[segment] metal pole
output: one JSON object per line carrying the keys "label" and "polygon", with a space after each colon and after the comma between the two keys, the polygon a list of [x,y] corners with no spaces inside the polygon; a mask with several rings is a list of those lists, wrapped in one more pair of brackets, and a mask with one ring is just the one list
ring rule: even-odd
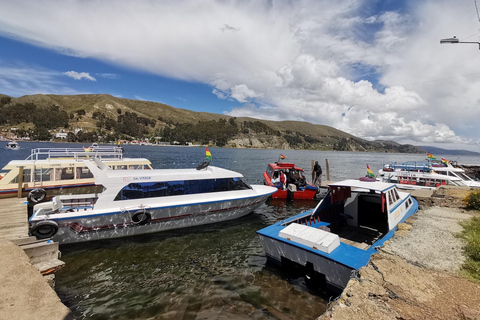
{"label": "metal pole", "polygon": [[328,159],[324,160],[326,161],[326,167],[327,177],[327,181],[330,181],[330,174],[329,167],[329,163]]}
{"label": "metal pole", "polygon": [[20,198],[22,197],[23,183],[23,174],[24,168],[23,166],[19,166],[18,184],[18,192],[17,197]]}

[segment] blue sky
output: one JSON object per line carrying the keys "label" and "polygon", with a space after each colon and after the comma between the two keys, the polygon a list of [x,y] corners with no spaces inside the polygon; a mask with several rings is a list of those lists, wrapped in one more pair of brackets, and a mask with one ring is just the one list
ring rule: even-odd
{"label": "blue sky", "polygon": [[479,23],[473,3],[450,0],[394,1],[347,0],[251,1],[181,0],[173,2],[140,0],[67,1],[47,0],[41,2],[0,0],[0,93],[16,96],[39,93],[61,94],[106,93],[119,97],[160,102],[185,109],[275,120],[296,120],[331,126],[369,140],[378,139],[448,148],[460,148],[479,151],[479,132],[476,119],[480,116],[479,100],[480,70],[477,47],[465,45],[439,45],[439,39],[454,36],[471,41],[479,40]]}
{"label": "blue sky", "polygon": [[[10,38],[0,36],[0,65],[16,67],[29,66],[36,69],[45,69],[58,72],[58,78],[67,86],[80,93],[91,93],[100,94],[107,93],[117,97],[140,100],[156,101],[180,108],[197,111],[220,113],[240,104],[233,101],[219,99],[212,92],[212,87],[205,83],[183,81],[164,77],[147,72],[137,71],[132,68],[128,68],[112,63],[106,63],[98,59],[86,58],[63,54],[58,51],[41,47]],[[88,72],[96,81],[84,79],[77,80],[63,74],[71,70],[79,72]],[[0,89],[0,93],[8,94],[16,97],[24,95],[14,91],[5,91]],[[43,93],[55,93],[32,89],[28,94]]]}

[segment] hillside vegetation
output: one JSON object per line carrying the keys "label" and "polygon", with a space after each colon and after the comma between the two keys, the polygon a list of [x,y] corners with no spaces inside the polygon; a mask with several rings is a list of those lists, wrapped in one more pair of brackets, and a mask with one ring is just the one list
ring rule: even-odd
{"label": "hillside vegetation", "polygon": [[4,128],[16,127],[19,135],[28,136],[37,140],[49,140],[51,130],[63,130],[68,132],[68,141],[110,142],[119,139],[131,140],[136,139],[145,139],[183,144],[187,142],[241,148],[313,149],[320,150],[391,152],[424,152],[424,150],[410,145],[402,145],[389,141],[370,142],[331,127],[296,121],[272,121],[249,118],[236,118],[219,114],[199,112],[176,108],[160,103],[119,98],[104,94],[72,95],[42,95],[38,94],[13,98],[0,94],[0,125]]}

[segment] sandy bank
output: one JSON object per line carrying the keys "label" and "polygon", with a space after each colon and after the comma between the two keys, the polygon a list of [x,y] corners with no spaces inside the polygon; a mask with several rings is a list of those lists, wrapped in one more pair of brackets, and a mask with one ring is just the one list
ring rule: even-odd
{"label": "sandy bank", "polygon": [[[471,218],[472,213],[459,208],[466,191],[444,189],[434,194],[432,198],[420,201],[424,209],[401,225],[394,238],[372,257],[370,263],[360,270],[358,279],[351,280],[339,299],[331,304],[328,311],[318,319],[476,319],[480,319],[480,285],[469,281],[459,275],[458,271],[464,261],[462,240],[456,236],[462,229],[458,222]],[[430,204],[435,207],[426,207]]]}

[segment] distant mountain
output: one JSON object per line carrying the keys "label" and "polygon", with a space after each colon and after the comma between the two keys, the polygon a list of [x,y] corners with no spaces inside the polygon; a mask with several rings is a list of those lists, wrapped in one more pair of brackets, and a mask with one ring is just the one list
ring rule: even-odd
{"label": "distant mountain", "polygon": [[418,148],[421,148],[435,156],[436,154],[440,155],[444,154],[453,155],[480,155],[480,153],[466,150],[456,150],[446,149],[428,146],[421,146]]}
{"label": "distant mountain", "polygon": [[[368,141],[328,126],[296,121],[271,121],[244,117],[234,118],[226,115],[180,109],[160,103],[120,98],[105,94],[65,95],[44,95],[40,94],[11,98],[0,94],[0,126],[8,128],[14,126],[21,125],[21,129],[28,132],[34,132],[35,124],[30,122],[30,118],[45,127],[49,124],[48,117],[43,118],[38,115],[39,110],[53,110],[57,107],[64,117],[68,116],[68,126],[70,130],[81,129],[90,135],[74,136],[70,134],[69,139],[90,139],[98,142],[125,139],[161,138],[165,141],[184,143],[189,142],[239,148],[303,149],[370,152],[409,153],[422,153],[426,150],[410,145],[402,145],[392,141]],[[31,117],[20,110],[32,110],[37,116]]]}

